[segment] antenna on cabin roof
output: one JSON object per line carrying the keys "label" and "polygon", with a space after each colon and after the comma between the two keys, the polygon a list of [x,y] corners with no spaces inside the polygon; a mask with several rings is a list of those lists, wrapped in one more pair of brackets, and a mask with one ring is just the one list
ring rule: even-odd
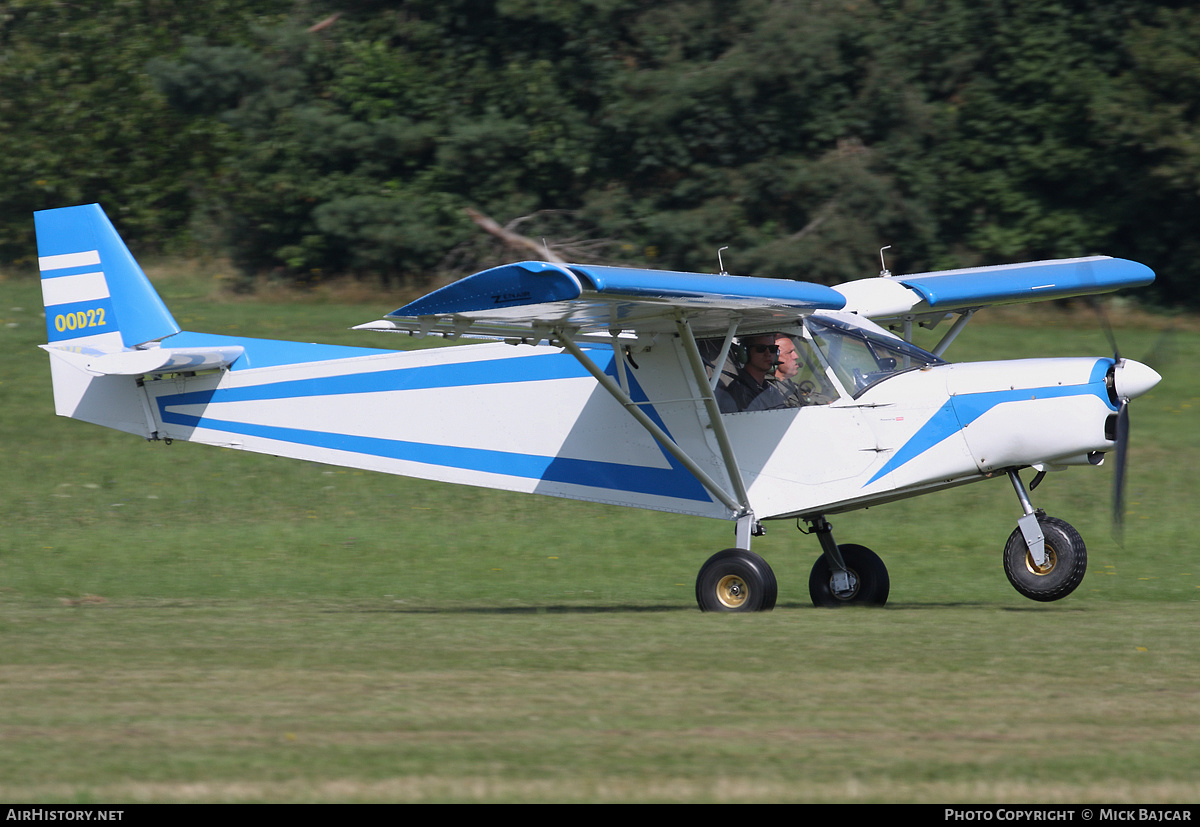
{"label": "antenna on cabin roof", "polygon": [[891,248],[891,244],[880,248],[879,252],[881,265],[880,277],[891,277],[892,273],[887,269],[884,257],[884,251]]}
{"label": "antenna on cabin roof", "polygon": [[718,249],[719,273],[721,275],[728,275],[728,273],[725,269],[723,264],[722,255],[723,251],[730,248],[727,246],[723,246]]}

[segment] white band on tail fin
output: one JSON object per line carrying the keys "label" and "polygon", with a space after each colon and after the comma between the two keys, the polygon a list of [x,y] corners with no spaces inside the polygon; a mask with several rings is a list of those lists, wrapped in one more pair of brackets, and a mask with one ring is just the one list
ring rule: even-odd
{"label": "white band on tail fin", "polygon": [[[51,344],[69,340],[71,344],[106,349],[121,348],[123,343],[118,329],[105,274],[91,269],[101,264],[98,251],[93,250],[82,253],[40,257],[39,262],[48,340]],[[82,268],[90,272],[78,272]]]}

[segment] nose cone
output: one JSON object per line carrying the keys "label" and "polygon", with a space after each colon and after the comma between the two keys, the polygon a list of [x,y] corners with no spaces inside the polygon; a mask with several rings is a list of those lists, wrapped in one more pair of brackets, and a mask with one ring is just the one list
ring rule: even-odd
{"label": "nose cone", "polygon": [[1114,388],[1118,397],[1125,399],[1133,399],[1146,393],[1156,386],[1161,380],[1161,376],[1154,370],[1146,365],[1132,360],[1124,359],[1116,365],[1114,371]]}

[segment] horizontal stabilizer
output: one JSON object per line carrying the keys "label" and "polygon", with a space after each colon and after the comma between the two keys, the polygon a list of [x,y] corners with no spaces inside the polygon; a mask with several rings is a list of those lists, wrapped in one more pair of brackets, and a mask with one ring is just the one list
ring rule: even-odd
{"label": "horizontal stabilizer", "polygon": [[227,367],[243,355],[244,349],[238,346],[193,348],[187,349],[158,347],[107,352],[88,347],[53,345],[43,345],[44,349],[87,373],[98,376],[110,375],[141,376],[156,374],[194,372]]}

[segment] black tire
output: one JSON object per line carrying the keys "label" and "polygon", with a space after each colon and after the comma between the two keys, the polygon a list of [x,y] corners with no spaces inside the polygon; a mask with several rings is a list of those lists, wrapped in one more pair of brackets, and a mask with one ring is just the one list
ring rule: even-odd
{"label": "black tire", "polygon": [[749,612],[768,611],[774,608],[777,597],[777,581],[771,568],[761,556],[744,549],[732,548],[717,553],[708,559],[699,571],[696,583],[696,597],[700,610],[706,612]]}
{"label": "black tire", "polygon": [[1069,524],[1057,518],[1041,516],[1038,521],[1045,539],[1045,562],[1040,568],[1035,566],[1021,531],[1017,529],[1010,535],[1004,550],[1004,568],[1009,581],[1020,594],[1035,601],[1049,602],[1061,599],[1072,593],[1083,580],[1087,565],[1086,547],[1079,533]]}
{"label": "black tire", "polygon": [[853,590],[849,595],[840,595],[834,592],[832,585],[833,569],[824,553],[819,557],[812,568],[809,584],[810,596],[814,605],[820,607],[838,607],[850,605],[881,606],[886,603],[890,590],[890,579],[884,562],[869,548],[852,543],[838,546],[844,562],[851,575]]}

